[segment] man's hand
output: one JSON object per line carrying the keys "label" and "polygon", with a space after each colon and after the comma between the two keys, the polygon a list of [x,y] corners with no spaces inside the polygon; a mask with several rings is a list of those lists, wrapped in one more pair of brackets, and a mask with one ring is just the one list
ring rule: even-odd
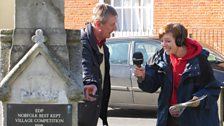
{"label": "man's hand", "polygon": [[92,84],[88,85],[85,85],[84,88],[84,97],[86,101],[95,101],[96,99],[97,98],[91,96],[94,96],[96,93],[97,89],[96,85]]}

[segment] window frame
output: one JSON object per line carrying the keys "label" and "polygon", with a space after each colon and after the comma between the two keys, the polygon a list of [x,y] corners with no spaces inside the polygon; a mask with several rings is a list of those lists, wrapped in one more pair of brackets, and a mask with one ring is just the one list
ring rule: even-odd
{"label": "window frame", "polygon": [[[129,6],[124,6],[124,0],[119,0],[121,1],[121,5],[120,7],[115,5],[114,2],[116,0],[110,0],[110,4],[118,11],[118,10],[122,11],[120,13],[122,14],[118,14],[118,25],[117,31],[114,33],[126,33],[126,35],[124,34],[120,35],[123,36],[130,35],[134,36],[144,35],[152,35],[153,31],[154,15],[153,16],[154,9],[153,11],[154,4],[154,0],[150,0],[148,6],[143,6],[146,4],[142,2],[147,0],[139,0],[141,4],[142,5],[137,6],[133,6],[134,1],[137,1],[135,0],[130,0],[128,1],[132,4]],[[124,17],[124,16],[128,14],[125,14],[124,11],[126,9],[130,9],[131,17],[130,25],[130,29],[123,27],[125,26]],[[137,18],[132,16],[134,16],[133,12],[138,8],[141,15],[138,19],[139,19],[140,23],[139,27],[136,23],[134,26],[134,18]],[[148,12],[146,15],[149,15],[148,20],[147,18],[144,22],[144,18],[147,17],[143,15],[145,14],[143,13]],[[121,16],[119,16],[119,15],[123,15]],[[143,11],[145,10],[145,12]],[[129,27],[129,24],[128,25]],[[115,35],[116,37],[116,34]]]}

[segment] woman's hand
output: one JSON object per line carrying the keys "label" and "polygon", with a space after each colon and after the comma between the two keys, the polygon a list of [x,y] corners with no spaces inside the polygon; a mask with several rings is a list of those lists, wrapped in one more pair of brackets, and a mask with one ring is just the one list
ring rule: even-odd
{"label": "woman's hand", "polygon": [[141,67],[136,67],[134,71],[134,75],[138,78],[141,78],[143,81],[145,78],[145,69]]}
{"label": "woman's hand", "polygon": [[[190,107],[198,107],[200,105],[200,101],[196,101],[198,102],[192,102],[194,103],[190,104]],[[196,96],[194,96],[191,101],[194,101],[198,99],[198,97]]]}

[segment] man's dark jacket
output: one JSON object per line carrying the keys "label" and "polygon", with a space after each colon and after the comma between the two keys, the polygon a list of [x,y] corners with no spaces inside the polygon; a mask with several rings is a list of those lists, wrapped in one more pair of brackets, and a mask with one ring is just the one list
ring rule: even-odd
{"label": "man's dark jacket", "polygon": [[[96,37],[95,37],[93,32],[93,28],[90,23],[88,24],[87,24],[85,29],[81,30],[82,55],[82,60],[83,80],[83,84],[86,85],[91,84],[95,84],[97,87],[97,94],[98,96],[96,101],[92,102],[85,102],[81,104],[80,103],[78,109],[79,107],[78,114],[79,114],[78,118],[79,122],[79,126],[96,126],[96,123],[99,116],[102,119],[104,124],[107,124],[107,112],[108,104],[110,96],[110,91],[111,87],[109,71],[110,68],[109,63],[109,52],[108,48],[104,43],[103,45],[104,51],[104,55],[100,53],[97,46]],[[105,75],[104,82],[102,82],[102,78],[100,69],[100,65],[103,59],[103,56],[105,56]],[[82,125],[80,124],[83,123]]]}

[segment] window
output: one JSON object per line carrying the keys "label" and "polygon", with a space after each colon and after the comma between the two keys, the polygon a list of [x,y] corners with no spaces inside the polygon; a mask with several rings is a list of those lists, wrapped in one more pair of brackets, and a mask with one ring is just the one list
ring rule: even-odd
{"label": "window", "polygon": [[117,10],[118,14],[118,22],[117,31],[120,32],[148,32],[153,30],[153,0],[105,0],[106,3],[110,2],[111,5]]}
{"label": "window", "polygon": [[211,63],[218,63],[222,62],[223,64],[224,61],[221,59],[223,58],[221,58],[214,53],[210,50],[206,48],[203,48],[209,52],[208,61]]}
{"label": "window", "polygon": [[110,63],[113,64],[127,64],[128,62],[128,55],[129,49],[128,51],[129,45],[128,43],[113,43],[111,44],[107,44],[108,48],[109,48],[110,56]]}
{"label": "window", "polygon": [[158,44],[151,42],[150,43],[146,42],[139,42],[141,41],[135,43],[135,47],[134,52],[141,52],[143,55],[144,60],[144,64],[148,61],[150,57],[152,57],[155,53],[157,51],[161,48],[160,44]]}

